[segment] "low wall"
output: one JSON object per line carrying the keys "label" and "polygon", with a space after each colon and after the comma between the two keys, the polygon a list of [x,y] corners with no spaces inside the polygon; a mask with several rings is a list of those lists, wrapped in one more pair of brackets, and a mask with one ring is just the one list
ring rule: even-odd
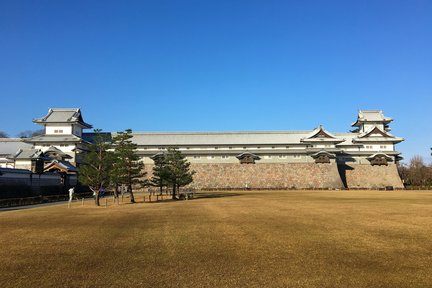
{"label": "low wall", "polygon": [[[214,164],[191,164],[191,169],[196,171],[194,178],[193,187],[199,189],[243,189],[247,188],[254,189],[341,189],[345,187],[344,186],[338,171],[336,163],[325,164],[305,163],[274,163],[264,164],[260,163],[254,164],[224,163],[216,163]],[[152,165],[146,165],[146,170],[148,173],[148,177],[151,177]]]}
{"label": "low wall", "polygon": [[383,165],[381,166],[375,165],[375,166],[364,164],[349,164],[344,167],[341,172],[341,175],[345,174],[346,182],[348,189],[377,189],[386,187],[391,186],[395,189],[403,189],[404,186],[398,173],[396,164]]}
{"label": "low wall", "polygon": [[29,170],[22,169],[0,168],[0,199],[29,197],[41,195],[56,195],[65,193],[64,189],[67,185],[76,184],[76,175],[72,175],[72,177],[67,177],[66,180],[69,183],[62,183],[62,179],[61,174],[49,172],[41,174],[37,174],[33,173]]}

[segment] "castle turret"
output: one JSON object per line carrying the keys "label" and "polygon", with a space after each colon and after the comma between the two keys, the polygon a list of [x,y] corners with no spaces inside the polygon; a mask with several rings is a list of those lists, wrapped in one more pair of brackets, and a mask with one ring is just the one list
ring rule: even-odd
{"label": "castle turret", "polygon": [[84,121],[81,112],[79,108],[50,108],[47,115],[33,120],[34,123],[44,126],[44,134],[42,135],[33,137],[25,140],[25,142],[33,144],[33,148],[40,149],[44,152],[50,148],[54,147],[71,157],[70,162],[76,164],[80,164],[81,160],[79,155],[81,151],[85,150],[84,146],[87,142],[82,138],[83,134],[83,129],[88,129],[93,127]]}
{"label": "castle turret", "polygon": [[377,127],[381,130],[385,131],[389,131],[391,130],[388,125],[394,119],[384,116],[383,111],[379,110],[359,110],[357,121],[352,124],[352,127],[356,127],[353,132],[358,132],[362,133],[369,130],[372,127]]}

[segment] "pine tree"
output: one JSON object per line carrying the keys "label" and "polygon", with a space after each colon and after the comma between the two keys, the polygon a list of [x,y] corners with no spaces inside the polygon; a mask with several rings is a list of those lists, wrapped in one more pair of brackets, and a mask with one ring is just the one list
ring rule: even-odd
{"label": "pine tree", "polygon": [[130,139],[133,138],[131,129],[126,129],[125,132],[118,132],[116,136],[113,138],[114,152],[114,157],[113,172],[111,176],[115,180],[117,185],[121,184],[125,184],[130,195],[130,199],[131,203],[135,203],[133,191],[133,184],[141,184],[144,182],[140,179],[146,175],[143,171],[144,164],[138,160],[140,159],[136,152],[137,144],[133,143]]}
{"label": "pine tree", "polygon": [[172,187],[173,191],[172,195],[173,199],[177,199],[176,196],[176,192],[180,187],[185,186],[189,184],[193,181],[193,176],[196,172],[190,170],[190,164],[185,157],[181,152],[174,148],[168,148],[167,152],[164,157],[166,173],[165,177],[167,181]]}
{"label": "pine tree", "polygon": [[101,133],[101,129],[94,129],[95,134],[94,141],[93,145],[89,145],[89,150],[84,157],[84,161],[79,168],[79,180],[83,185],[88,185],[90,189],[94,192],[95,198],[95,204],[99,207],[100,192],[101,188],[109,186],[110,176],[110,168],[112,164],[112,152],[107,151],[110,149],[110,144],[106,142],[104,138]]}
{"label": "pine tree", "polygon": [[153,157],[154,163],[152,174],[152,178],[150,180],[150,185],[154,186],[155,187],[159,187],[160,193],[161,196],[163,192],[163,187],[167,186],[168,184],[167,179],[168,175],[168,171],[166,167],[165,156],[166,155],[161,153]]}

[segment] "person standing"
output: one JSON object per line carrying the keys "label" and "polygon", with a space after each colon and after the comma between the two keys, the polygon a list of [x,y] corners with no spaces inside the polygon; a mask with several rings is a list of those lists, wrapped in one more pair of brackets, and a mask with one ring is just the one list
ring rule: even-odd
{"label": "person standing", "polygon": [[71,187],[68,191],[69,191],[69,206],[71,202],[72,202],[74,194],[75,187]]}

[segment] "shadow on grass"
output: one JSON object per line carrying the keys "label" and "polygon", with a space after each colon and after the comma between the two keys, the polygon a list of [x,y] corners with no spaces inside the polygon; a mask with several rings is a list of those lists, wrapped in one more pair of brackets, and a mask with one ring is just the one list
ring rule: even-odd
{"label": "shadow on grass", "polygon": [[[221,191],[215,192],[206,191],[204,192],[194,192],[193,197],[187,200],[183,198],[172,199],[172,196],[164,194],[162,195],[145,195],[145,199],[141,196],[135,196],[135,203],[161,203],[185,201],[191,201],[201,199],[212,199],[239,196],[243,195],[239,193],[227,192],[219,192]],[[119,204],[124,205],[135,204],[130,202],[129,202],[128,196]],[[100,204],[103,206],[103,203]]]}
{"label": "shadow on grass", "polygon": [[241,196],[242,194],[230,192],[198,192],[194,194],[194,199],[206,199],[219,198],[230,197]]}

